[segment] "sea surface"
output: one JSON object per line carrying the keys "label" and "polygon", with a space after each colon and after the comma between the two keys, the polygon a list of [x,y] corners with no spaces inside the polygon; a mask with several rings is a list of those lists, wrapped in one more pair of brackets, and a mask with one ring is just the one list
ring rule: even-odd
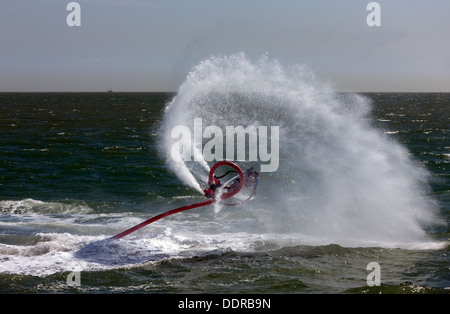
{"label": "sea surface", "polygon": [[[154,223],[122,239],[112,240],[108,238],[150,217],[170,209],[204,200],[203,196],[180,181],[159,153],[157,135],[165,107],[174,97],[174,93],[2,93],[0,101],[0,293],[318,293],[448,293],[450,288],[449,229],[444,223],[423,227],[429,240],[411,245],[399,245],[394,241],[373,245],[356,241],[350,245],[329,240],[314,239],[314,235],[274,228],[258,226],[260,217],[276,217],[278,209],[250,202],[242,206],[217,210],[210,206],[177,214]],[[437,213],[444,222],[450,222],[450,94],[384,93],[362,95],[372,101],[372,111],[366,118],[381,133],[404,146],[415,161],[430,172],[428,195],[437,202]],[[366,267],[372,262],[378,263],[380,285],[371,285],[367,277],[374,269]],[[262,198],[285,192],[273,185],[270,192],[258,196]],[[269,176],[262,173],[261,179],[268,186],[276,173]],[[407,226],[399,225],[398,229],[408,233]],[[394,213],[398,208],[388,208]],[[292,206],[302,207],[300,202]],[[306,215],[301,219],[313,219]]]}
{"label": "sea surface", "polygon": [[[450,216],[450,93],[336,93],[300,73],[275,78],[270,72],[279,73],[277,65],[266,62],[258,67],[240,66],[247,60],[218,60],[229,69],[227,76],[215,81],[224,71],[202,63],[176,93],[0,93],[0,293],[264,293],[275,294],[362,293],[448,294],[450,290],[449,222]],[[111,237],[153,216],[175,208],[205,200],[199,188],[206,188],[206,169],[201,176],[194,160],[175,165],[170,159],[170,131],[173,126],[202,116],[204,125],[276,125],[280,126],[279,167],[275,172],[261,172],[259,188],[255,199],[238,206],[211,205],[175,214],[153,223],[121,239]],[[245,170],[250,161],[235,161]],[[245,86],[251,93],[241,93],[236,86]]]}

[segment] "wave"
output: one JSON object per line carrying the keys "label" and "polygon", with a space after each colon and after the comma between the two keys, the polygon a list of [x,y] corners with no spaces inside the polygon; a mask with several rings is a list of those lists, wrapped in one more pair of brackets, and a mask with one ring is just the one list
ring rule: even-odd
{"label": "wave", "polygon": [[46,202],[29,198],[21,200],[4,200],[0,201],[0,214],[7,215],[41,214],[88,214],[93,212],[92,208],[83,202],[72,201],[64,202]]}

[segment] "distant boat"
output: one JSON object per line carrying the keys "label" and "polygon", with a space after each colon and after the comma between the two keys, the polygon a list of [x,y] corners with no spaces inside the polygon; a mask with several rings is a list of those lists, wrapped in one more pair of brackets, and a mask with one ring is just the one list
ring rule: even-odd
{"label": "distant boat", "polygon": [[111,88],[106,92],[111,93],[113,92]]}

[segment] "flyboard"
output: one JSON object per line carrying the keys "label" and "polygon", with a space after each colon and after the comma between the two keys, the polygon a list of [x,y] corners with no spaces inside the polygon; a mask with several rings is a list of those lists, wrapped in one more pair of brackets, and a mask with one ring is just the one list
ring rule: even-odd
{"label": "flyboard", "polygon": [[[253,190],[250,196],[246,200],[235,203],[222,203],[225,205],[239,205],[251,199],[255,196],[258,183],[258,178],[259,174],[251,168],[243,172],[241,168],[231,161],[220,161],[213,166],[209,172],[208,183],[210,187],[209,190],[205,190],[205,196],[211,199],[197,203],[184,206],[162,213],[147,220],[112,237],[112,239],[118,239],[123,237],[151,223],[168,216],[176,213],[188,210],[213,204],[217,202],[221,202],[232,197],[240,192],[243,186],[253,186]],[[239,177],[235,179],[232,185],[225,187],[221,186],[219,179],[223,177],[230,172],[236,172]],[[228,166],[234,169],[219,177],[214,174],[217,169],[223,166]],[[214,193],[218,187],[222,193]],[[228,193],[223,191],[228,190]]]}

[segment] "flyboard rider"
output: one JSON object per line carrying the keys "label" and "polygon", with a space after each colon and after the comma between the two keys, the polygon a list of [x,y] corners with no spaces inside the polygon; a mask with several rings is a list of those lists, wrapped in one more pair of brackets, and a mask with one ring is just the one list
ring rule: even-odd
{"label": "flyboard rider", "polygon": [[[259,178],[259,173],[253,169],[253,166],[245,171],[244,176],[244,185],[247,187],[257,184],[258,176]],[[214,198],[215,193],[217,188],[221,187],[221,183],[219,179],[226,175],[230,172],[236,172],[234,171],[230,171],[219,177],[218,178],[215,174],[213,182],[210,185],[208,189],[204,189],[204,193],[205,197],[210,198]],[[233,192],[235,189],[239,187],[240,183],[240,176],[229,186],[225,186],[224,188],[229,193]]]}
{"label": "flyboard rider", "polygon": [[[115,239],[121,238],[149,224],[167,216],[183,211],[213,204],[217,201],[215,194],[216,189],[221,186],[220,179],[222,178],[230,172],[237,172],[240,176],[229,186],[223,187],[229,191],[220,196],[221,200],[225,200],[238,193],[243,186],[247,186],[248,187],[253,185],[253,192],[246,200],[235,203],[223,203],[226,205],[239,205],[253,198],[256,193],[258,182],[259,173],[252,168],[249,169],[244,172],[236,165],[229,161],[222,161],[217,163],[211,168],[208,179],[210,186],[208,190],[204,190],[205,196],[211,199],[200,202],[183,206],[178,208],[173,209],[150,218],[141,223],[118,234],[110,238]],[[219,177],[214,175],[214,170],[223,165],[228,165],[236,170],[231,170]],[[241,179],[245,181],[241,183]]]}

